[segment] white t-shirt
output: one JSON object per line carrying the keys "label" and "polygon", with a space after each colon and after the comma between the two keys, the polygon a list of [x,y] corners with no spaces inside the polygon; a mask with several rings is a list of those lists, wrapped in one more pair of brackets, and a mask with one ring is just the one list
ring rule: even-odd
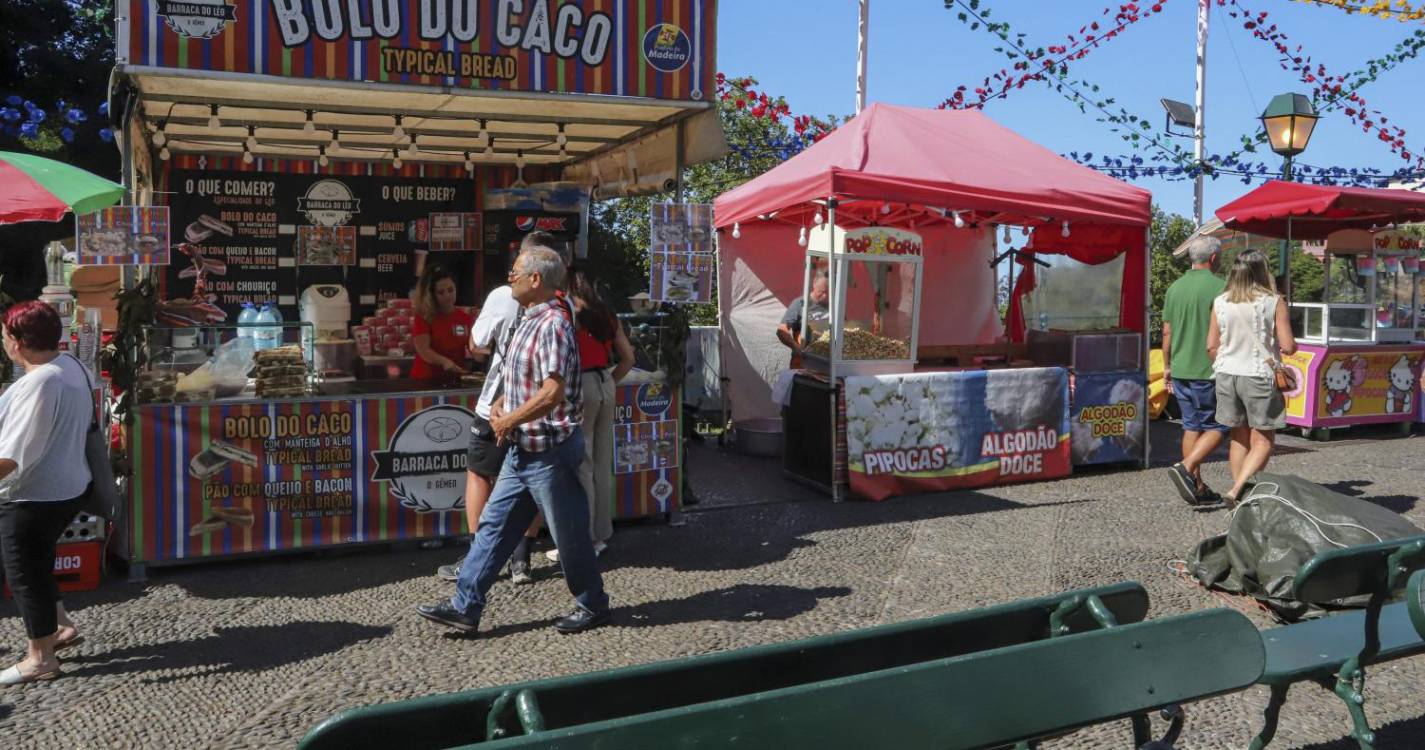
{"label": "white t-shirt", "polygon": [[491,350],[489,367],[481,394],[476,407],[476,413],[484,419],[490,420],[492,404],[500,390],[504,349],[508,341],[508,335],[519,315],[520,307],[507,284],[490,291],[472,328],[471,337],[474,346]]}
{"label": "white t-shirt", "polygon": [[94,407],[86,375],[81,366],[70,356],[60,355],[51,362],[27,372],[0,396],[0,458],[16,462],[18,468],[0,481],[0,501],[52,502],[70,500],[84,493],[91,479],[85,455],[85,437],[94,417]]}

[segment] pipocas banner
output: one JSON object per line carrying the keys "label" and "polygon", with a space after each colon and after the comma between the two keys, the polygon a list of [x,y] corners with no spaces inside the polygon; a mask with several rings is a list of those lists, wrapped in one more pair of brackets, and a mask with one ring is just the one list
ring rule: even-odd
{"label": "pipocas banner", "polygon": [[128,0],[128,18],[120,21],[120,55],[126,65],[289,77],[529,92],[602,94],[676,100],[704,100],[714,93],[716,0],[315,0]]}
{"label": "pipocas banner", "polygon": [[1066,369],[1060,368],[1021,369],[852,377],[845,380],[847,457],[850,489],[857,497],[880,501],[897,496],[1068,476],[1071,466]]}

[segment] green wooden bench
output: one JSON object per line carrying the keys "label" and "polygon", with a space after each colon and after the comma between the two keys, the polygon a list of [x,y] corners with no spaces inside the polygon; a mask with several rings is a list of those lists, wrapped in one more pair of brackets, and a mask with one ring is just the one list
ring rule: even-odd
{"label": "green wooden bench", "polygon": [[[526,732],[622,720],[704,704],[917,665],[1104,627],[1141,622],[1148,610],[1148,595],[1138,583],[1123,583],[936,617],[691,658],[424,698],[351,710],[327,719],[312,730],[300,745],[305,750],[380,748],[447,748],[498,740]],[[1135,721],[1135,735],[1146,727],[1146,720]]]}
{"label": "green wooden bench", "polygon": [[1332,550],[1316,555],[1303,566],[1292,581],[1295,599],[1310,602],[1325,602],[1362,595],[1371,597],[1366,608],[1262,631],[1267,664],[1261,682],[1272,689],[1263,728],[1249,750],[1261,750],[1274,738],[1281,708],[1293,683],[1311,680],[1334,692],[1345,704],[1353,723],[1352,735],[1363,750],[1373,750],[1375,739],[1363,712],[1365,667],[1425,652],[1425,641],[1411,620],[1410,602],[1387,603],[1393,594],[1405,587],[1412,572],[1425,568],[1425,536]]}
{"label": "green wooden bench", "polygon": [[[1258,680],[1265,660],[1258,631],[1242,614],[1224,608],[1043,640],[690,705],[572,724],[554,719],[538,689],[520,688],[510,700],[525,726],[522,733],[479,745],[492,749],[590,750],[620,748],[775,748],[779,750],[825,750],[879,748],[978,750],[1142,714],[1158,707],[1240,690]],[[1165,742],[1134,743],[1134,748],[1172,750]],[[663,689],[676,692],[683,685],[669,681]],[[466,714],[464,720],[479,720],[479,714]]]}
{"label": "green wooden bench", "polygon": [[1425,570],[1420,570],[1411,575],[1407,589],[1407,606],[1412,623],[1421,639],[1425,639]]}

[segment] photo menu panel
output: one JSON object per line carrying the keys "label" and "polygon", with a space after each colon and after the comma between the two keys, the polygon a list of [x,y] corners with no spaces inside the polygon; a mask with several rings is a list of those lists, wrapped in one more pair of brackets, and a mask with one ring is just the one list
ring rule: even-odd
{"label": "photo menu panel", "polygon": [[[408,176],[289,174],[202,170],[174,170],[170,200],[174,244],[185,243],[186,252],[175,251],[163,278],[165,299],[203,297],[225,313],[229,324],[235,323],[243,303],[278,302],[284,321],[298,320],[297,301],[303,290],[314,284],[334,283],[346,286],[356,319],[372,313],[378,302],[407,295],[415,284],[417,251],[427,250],[424,224],[431,213],[467,211],[475,206],[475,184],[469,180],[415,178]],[[459,286],[473,288],[474,253],[441,253],[458,277]]]}

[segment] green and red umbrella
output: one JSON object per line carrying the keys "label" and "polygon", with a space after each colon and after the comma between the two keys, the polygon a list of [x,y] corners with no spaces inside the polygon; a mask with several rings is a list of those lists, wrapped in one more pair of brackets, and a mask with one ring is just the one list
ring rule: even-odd
{"label": "green and red umbrella", "polygon": [[56,221],[72,210],[77,216],[117,204],[124,196],[124,188],[119,184],[64,163],[31,155],[11,152],[0,152],[0,224],[34,221]]}

